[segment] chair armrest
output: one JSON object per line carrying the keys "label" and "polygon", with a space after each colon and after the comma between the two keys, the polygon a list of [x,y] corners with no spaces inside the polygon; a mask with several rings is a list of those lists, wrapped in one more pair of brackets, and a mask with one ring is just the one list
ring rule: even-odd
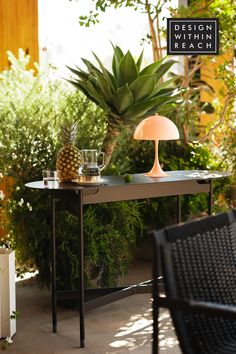
{"label": "chair armrest", "polygon": [[236,320],[236,306],[232,305],[226,305],[209,302],[199,301],[164,297],[159,297],[155,300],[157,301],[157,306],[163,307],[172,310],[180,310],[184,312],[187,312],[203,314]]}

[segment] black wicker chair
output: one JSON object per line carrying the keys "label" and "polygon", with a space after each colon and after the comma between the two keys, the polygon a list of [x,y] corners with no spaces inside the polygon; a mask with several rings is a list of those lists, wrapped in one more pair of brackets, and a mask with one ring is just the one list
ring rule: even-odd
{"label": "black wicker chair", "polygon": [[[182,353],[187,354],[236,354],[236,211],[210,216],[193,221],[169,227],[154,233],[153,288],[153,354],[158,354],[158,323],[159,307],[169,308]],[[157,277],[162,274],[164,284],[160,284]],[[164,287],[165,297],[160,295]]]}

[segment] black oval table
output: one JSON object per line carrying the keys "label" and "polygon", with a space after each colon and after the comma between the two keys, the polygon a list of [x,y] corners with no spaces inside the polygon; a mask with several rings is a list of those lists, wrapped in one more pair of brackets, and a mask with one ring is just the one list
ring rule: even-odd
{"label": "black oval table", "polygon": [[[84,289],[84,276],[83,272],[84,266],[83,211],[83,205],[108,202],[124,201],[149,198],[155,198],[167,196],[176,196],[176,221],[178,224],[181,220],[181,195],[204,193],[208,193],[208,214],[212,214],[213,200],[213,181],[222,178],[227,178],[230,174],[226,172],[195,170],[184,170],[180,171],[169,171],[167,176],[158,178],[148,177],[143,174],[134,174],[130,183],[126,183],[122,176],[104,176],[105,184],[97,185],[82,186],[76,183],[65,183],[45,185],[43,181],[28,182],[26,187],[47,192],[51,199],[51,217],[52,221],[51,230],[52,247],[51,284],[52,318],[52,329],[54,333],[57,331],[57,313],[56,309],[57,299],[64,298],[72,299],[76,297],[79,299],[80,317],[80,346],[85,347],[85,332],[84,313],[89,310],[117,300],[133,294],[150,291],[151,281],[138,284],[133,286],[104,289]],[[80,244],[78,253],[79,261],[79,289],[76,291],[57,291],[56,286],[56,221],[55,206],[57,200],[68,200],[75,203],[79,222],[79,226],[78,235]],[[97,295],[94,300],[85,301],[85,292]]]}

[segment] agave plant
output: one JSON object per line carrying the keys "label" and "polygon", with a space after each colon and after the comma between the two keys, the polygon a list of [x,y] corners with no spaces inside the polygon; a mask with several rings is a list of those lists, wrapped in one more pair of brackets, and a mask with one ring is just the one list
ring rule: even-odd
{"label": "agave plant", "polygon": [[175,61],[165,61],[162,59],[151,64],[141,70],[141,65],[143,57],[143,51],[136,62],[129,50],[126,54],[117,46],[113,46],[114,52],[112,62],[112,73],[105,67],[95,53],[93,54],[99,66],[97,67],[86,59],[82,59],[88,71],[81,70],[78,66],[76,69],[68,67],[76,77],[68,81],[81,91],[91,100],[103,109],[107,114],[107,133],[103,143],[102,149],[106,155],[108,164],[122,127],[126,125],[131,126],[138,123],[140,119],[156,113],[161,113],[168,108],[167,104],[173,103],[173,88],[170,88],[173,78],[163,83],[162,81],[163,75],[167,72]]}

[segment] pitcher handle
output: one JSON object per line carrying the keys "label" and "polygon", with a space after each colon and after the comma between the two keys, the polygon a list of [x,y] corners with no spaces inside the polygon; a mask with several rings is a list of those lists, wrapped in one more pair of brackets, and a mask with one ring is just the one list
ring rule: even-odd
{"label": "pitcher handle", "polygon": [[99,155],[100,156],[101,154],[102,158],[102,164],[100,165],[98,165],[101,170],[105,167],[105,153],[104,152],[100,152]]}

